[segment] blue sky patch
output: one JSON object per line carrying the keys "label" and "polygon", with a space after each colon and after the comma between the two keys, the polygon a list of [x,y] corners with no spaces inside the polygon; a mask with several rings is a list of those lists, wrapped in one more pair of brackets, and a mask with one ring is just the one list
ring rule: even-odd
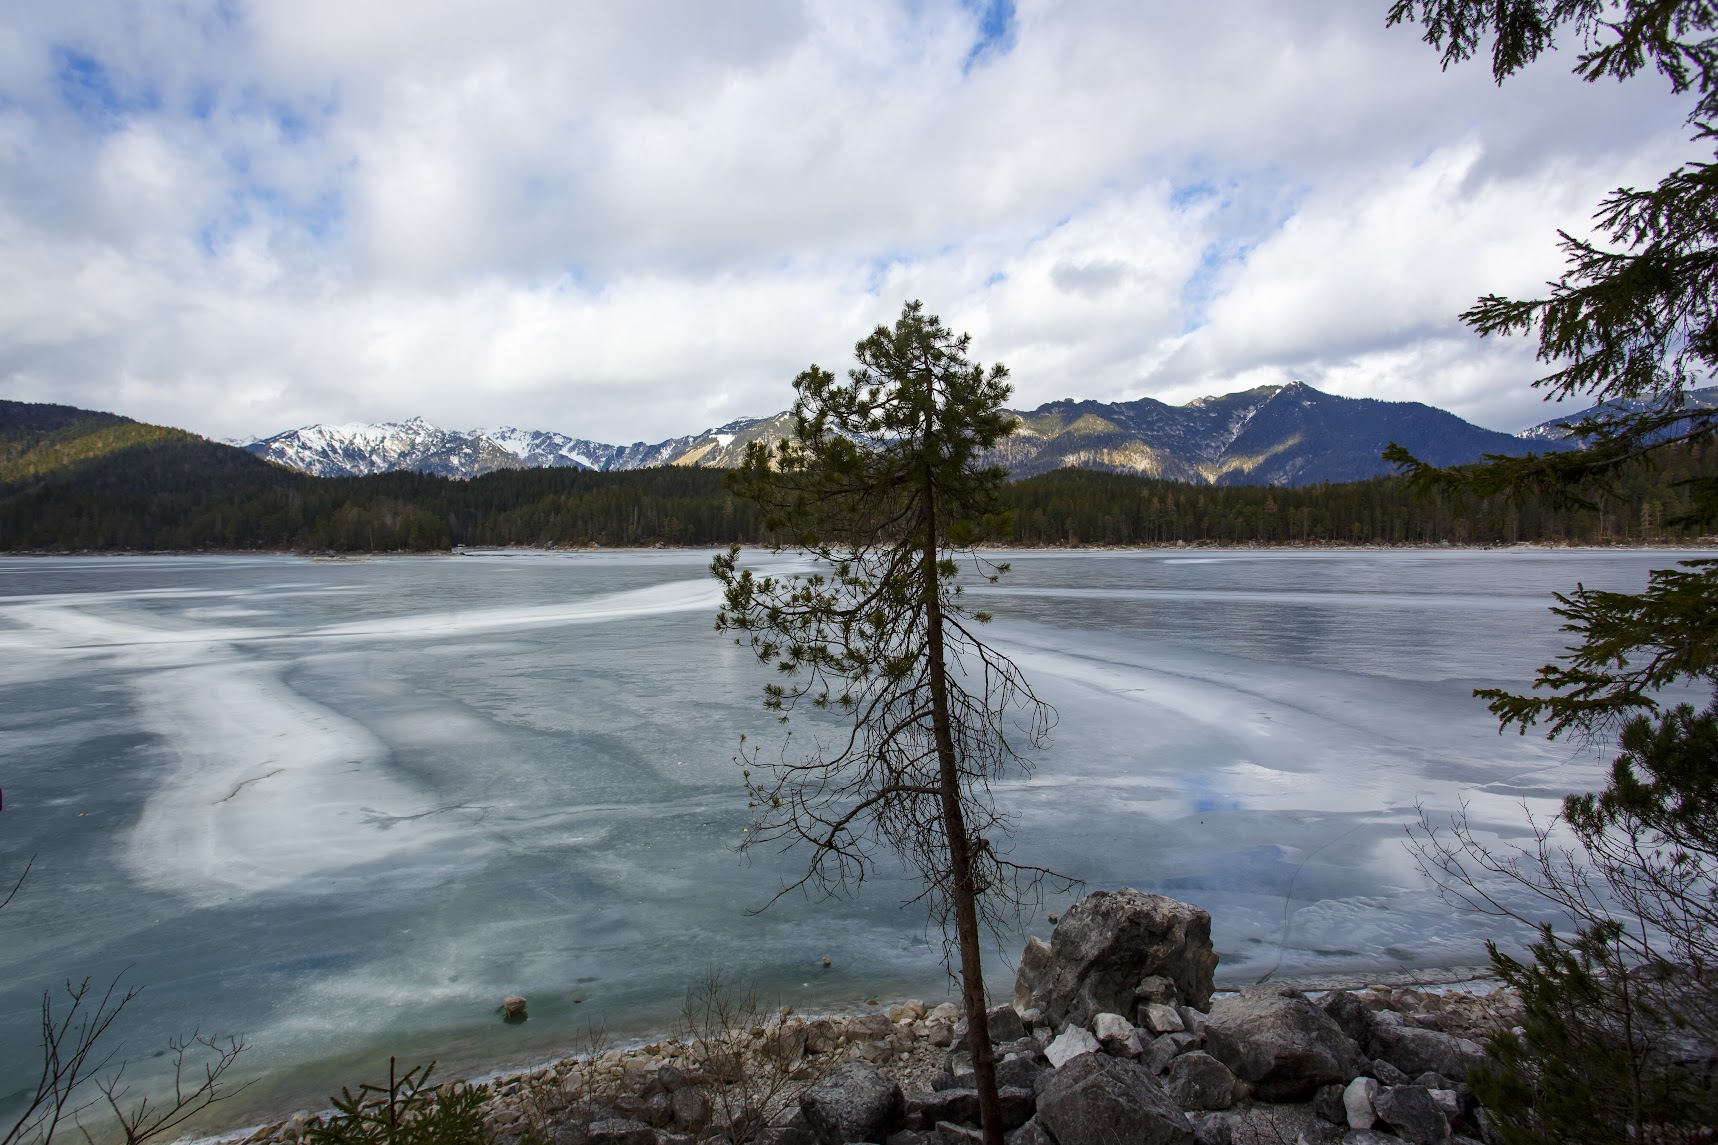
{"label": "blue sky patch", "polygon": [[1015,0],[961,0],[964,6],[978,14],[978,37],[963,63],[963,71],[967,71],[990,58],[1006,54],[1014,47],[1016,28]]}
{"label": "blue sky patch", "polygon": [[62,45],[53,49],[54,72],[61,100],[88,125],[103,130],[114,130],[130,112],[157,110],[158,98],[148,89],[134,95],[122,91],[108,68],[96,57]]}

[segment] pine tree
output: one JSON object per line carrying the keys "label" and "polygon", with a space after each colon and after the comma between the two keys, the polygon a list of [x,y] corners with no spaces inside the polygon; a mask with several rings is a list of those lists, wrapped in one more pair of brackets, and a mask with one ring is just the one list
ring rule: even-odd
{"label": "pine tree", "polygon": [[853,722],[834,750],[763,767],[753,747],[746,774],[755,815],[746,846],[809,846],[807,873],[788,888],[833,895],[865,880],[880,853],[892,852],[923,879],[922,900],[957,950],[985,1141],[1001,1145],[1003,1131],[981,964],[981,930],[1017,910],[1045,872],[1015,865],[1004,856],[1008,822],[990,799],[989,782],[1025,765],[1014,744],[1040,742],[1053,719],[1012,662],[978,638],[988,615],[967,608],[959,579],[964,567],[995,580],[1008,566],[984,562],[971,547],[985,536],[1005,536],[1008,523],[999,498],[1005,474],[979,462],[1014,426],[1001,406],[1010,391],[1001,364],[986,370],[968,360],[969,337],[956,336],[912,301],[893,328],[879,327],[855,348],[860,366],[843,381],[814,365],[795,379],[794,434],[775,448],[753,442],[730,487],[765,508],[765,524],[820,567],[809,575],[759,576],[740,566],[737,546],[712,565],[726,592],[717,628],[738,633],[782,681],[765,687],[765,706],[785,717],[800,704],[847,714]]}

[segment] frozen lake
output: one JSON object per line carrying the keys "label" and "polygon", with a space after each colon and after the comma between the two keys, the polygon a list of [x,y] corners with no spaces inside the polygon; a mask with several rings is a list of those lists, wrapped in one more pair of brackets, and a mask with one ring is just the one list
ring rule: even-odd
{"label": "frozen lake", "polygon": [[[245,1033],[248,1071],[267,1075],[241,1110],[315,1105],[337,1085],[372,1078],[389,1056],[442,1059],[441,1072],[550,1057],[595,1022],[623,1033],[669,1025],[686,984],[712,964],[748,974],[799,1008],[838,1007],[878,995],[945,996],[948,985],[920,915],[898,908],[912,888],[880,878],[852,900],[812,906],[794,898],[753,916],[795,863],[732,854],[748,812],[732,759],[739,734],[778,735],[757,701],[765,672],[711,627],[717,598],[704,553],[486,554],[335,562],[279,557],[0,559],[0,874],[7,886],[34,853],[35,871],[0,920],[0,1099],[33,1073],[40,993],[69,975],[145,986],[123,1023],[127,1052],[147,1056],[177,1032]],[[1499,736],[1473,687],[1520,686],[1563,645],[1548,595],[1576,584],[1635,591],[1679,554],[1623,552],[1168,552],[1023,554],[985,604],[998,614],[991,633],[1061,716],[1032,778],[999,787],[999,803],[1020,815],[1016,854],[1084,879],[1089,889],[1128,885],[1184,898],[1212,911],[1224,982],[1337,970],[1482,963],[1488,921],[1457,913],[1430,894],[1401,844],[1417,800],[1442,813],[1464,799],[1497,836],[1520,837],[1522,799],[1545,811],[1566,791],[1600,783],[1599,759],[1535,737]],[[992,991],[1008,996],[1018,939],[987,958]],[[510,991],[530,997],[530,1022],[503,1026],[497,1004]]]}

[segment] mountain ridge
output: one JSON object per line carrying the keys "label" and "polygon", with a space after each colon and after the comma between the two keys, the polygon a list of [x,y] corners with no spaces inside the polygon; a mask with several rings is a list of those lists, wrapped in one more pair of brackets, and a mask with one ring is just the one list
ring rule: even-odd
{"label": "mountain ridge", "polygon": [[[1562,445],[1548,438],[1533,441],[1472,425],[1451,413],[1420,403],[1341,397],[1295,382],[1206,397],[1176,407],[1150,397],[1113,403],[1068,398],[1027,411],[1009,410],[1020,425],[988,458],[1020,478],[1070,467],[1202,483],[1293,485],[1360,479],[1392,472],[1379,454],[1393,440],[1437,465],[1474,461],[1483,453],[1520,453]],[[582,468],[610,472],[658,466],[731,467],[738,464],[749,441],[781,439],[792,426],[790,411],[761,418],[742,418],[696,433],[659,442],[610,445],[551,431],[502,427],[493,432],[443,430],[417,417],[401,422],[306,426],[240,445],[256,456],[319,476],[359,476],[381,472],[410,471],[469,478],[502,468]]]}

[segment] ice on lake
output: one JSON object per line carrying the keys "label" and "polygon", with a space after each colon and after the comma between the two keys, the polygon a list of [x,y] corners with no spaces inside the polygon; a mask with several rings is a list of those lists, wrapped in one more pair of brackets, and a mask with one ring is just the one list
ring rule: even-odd
{"label": "ice on lake", "polygon": [[[741,732],[777,746],[781,732],[756,702],[767,673],[711,626],[718,596],[703,553],[480,554],[330,562],[285,557],[0,559],[0,877],[36,866],[0,922],[0,1079],[30,1074],[41,992],[72,975],[146,986],[125,1020],[126,1052],[145,1055],[189,1029],[247,1035],[254,1107],[307,1105],[387,1058],[441,1058],[444,1072],[565,1052],[587,1024],[637,1032],[670,1025],[686,984],[712,964],[751,975],[783,1003],[814,1010],[886,995],[944,996],[940,941],[903,902],[915,889],[888,870],[848,899],[763,906],[795,859],[733,854],[748,814],[733,758]],[[1017,555],[1001,586],[973,590],[998,617],[990,632],[1060,715],[1049,745],[997,797],[1018,819],[1015,856],[1079,877],[1089,889],[1128,885],[1189,900],[1213,912],[1223,980],[1480,962],[1495,925],[1438,900],[1402,845],[1418,805],[1443,816],[1464,802],[1487,838],[1521,839],[1524,813],[1601,782],[1601,758],[1534,736],[1500,735],[1473,687],[1522,686],[1563,644],[1548,595],[1576,584],[1635,591],[1678,554],[1506,552],[1053,553]],[[988,958],[993,991],[1008,994],[1018,934]],[[503,1026],[495,1009],[513,991],[531,998],[530,1022]]]}

